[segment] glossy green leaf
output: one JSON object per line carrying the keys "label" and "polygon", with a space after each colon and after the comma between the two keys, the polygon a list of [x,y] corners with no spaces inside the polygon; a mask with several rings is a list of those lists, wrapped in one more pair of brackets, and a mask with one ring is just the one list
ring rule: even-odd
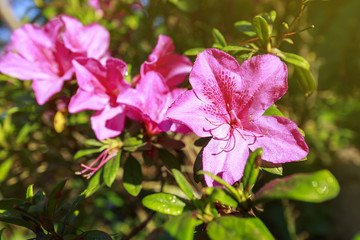
{"label": "glossy green leaf", "polygon": [[236,208],[237,208],[238,204],[238,203],[228,192],[221,188],[217,188],[209,187],[205,189],[207,195],[209,195],[209,197],[210,201],[217,202],[219,202],[224,205],[229,206]]}
{"label": "glossy green leaf", "polygon": [[286,62],[294,65],[301,68],[308,69],[310,68],[310,65],[306,59],[296,54],[284,52],[280,52],[282,53],[277,54],[282,60]]}
{"label": "glossy green leaf", "polygon": [[212,32],[214,40],[214,42],[222,47],[228,46],[227,45],[226,41],[224,37],[218,29],[214,28],[213,28]]}
{"label": "glossy green leaf", "polygon": [[183,201],[174,195],[165,193],[157,193],[146,196],[142,201],[143,205],[148,208],[155,211],[162,213],[177,216],[175,215],[179,215],[183,212],[186,205]]}
{"label": "glossy green leaf", "polygon": [[269,27],[267,22],[263,17],[259,16],[255,16],[253,19],[253,23],[252,24],[255,32],[259,38],[260,41],[263,47],[266,48],[269,42],[270,33],[269,31]]}
{"label": "glossy green leaf", "polygon": [[262,160],[260,169],[262,170],[273,174],[282,176],[283,175],[283,171],[282,164],[276,164]]}
{"label": "glossy green leaf", "polygon": [[0,210],[4,210],[11,211],[16,206],[17,206],[21,205],[25,203],[23,200],[19,199],[12,198],[8,198],[6,199],[0,200]]}
{"label": "glossy green leaf", "polygon": [[112,158],[105,164],[104,168],[104,172],[103,176],[104,182],[106,185],[106,186],[111,187],[115,179],[120,166],[120,162],[122,150],[119,150],[116,156]]}
{"label": "glossy green leaf", "polygon": [[56,206],[62,194],[61,192],[63,189],[67,181],[67,179],[64,179],[59,182],[58,182],[51,192],[48,198],[48,202],[47,207],[48,215],[49,217],[53,217],[55,214]]}
{"label": "glossy green leaf", "polygon": [[256,32],[255,34],[254,29],[251,23],[252,22],[246,21],[239,21],[235,22],[234,26],[243,33],[251,38],[256,37]]}
{"label": "glossy green leaf", "polygon": [[26,200],[32,203],[33,202],[32,200],[34,196],[33,189],[33,184],[32,184],[28,186],[26,193]]}
{"label": "glossy green leaf", "polygon": [[260,168],[262,152],[262,149],[258,149],[251,153],[247,161],[244,169],[243,178],[243,182],[244,188],[246,192],[250,192],[255,184],[255,183],[257,179]]}
{"label": "glossy green leaf", "polygon": [[226,52],[235,51],[252,51],[254,50],[249,48],[238,46],[225,46],[222,50]]}
{"label": "glossy green leaf", "polygon": [[174,177],[177,183],[181,189],[190,200],[194,198],[193,190],[191,186],[181,172],[176,169],[172,169],[172,173],[174,174]]}
{"label": "glossy green leaf", "polygon": [[125,163],[124,167],[123,184],[124,187],[127,192],[133,196],[137,196],[140,192],[142,188],[142,175],[141,166],[137,160],[131,156],[130,156]]}
{"label": "glossy green leaf", "polygon": [[77,151],[75,155],[74,154],[74,159],[79,159],[81,157],[95,153],[97,153],[103,151],[103,149],[99,148],[95,149],[85,149]]}
{"label": "glossy green leaf", "polygon": [[274,116],[279,116],[284,117],[284,115],[282,113],[276,106],[273,105],[271,106],[265,111],[263,115]]}
{"label": "glossy green leaf", "polygon": [[12,158],[8,158],[8,159],[1,163],[0,168],[0,183],[5,180],[9,172],[10,171],[13,164],[13,160]]}
{"label": "glossy green leaf", "polygon": [[104,185],[103,176],[103,168],[102,168],[96,172],[91,178],[88,184],[88,186],[81,194],[81,195],[83,194],[87,197],[85,198],[89,197],[102,187]]}
{"label": "glossy green leaf", "polygon": [[86,145],[93,146],[102,147],[104,144],[94,139],[88,139],[84,141],[83,144]]}
{"label": "glossy green leaf", "polygon": [[16,225],[19,226],[24,227],[31,230],[31,231],[35,231],[35,229],[34,225],[33,225],[27,221],[20,218],[10,217],[6,217],[0,216],[0,222],[3,222]]}
{"label": "glossy green leaf", "polygon": [[80,239],[85,240],[112,240],[111,236],[108,234],[104,232],[96,230],[91,230],[93,231],[88,231],[83,233],[80,237]]}
{"label": "glossy green leaf", "polygon": [[197,55],[205,50],[205,48],[194,48],[186,50],[183,54],[187,56],[197,56]]}
{"label": "glossy green leaf", "polygon": [[309,96],[310,95],[315,91],[316,87],[315,81],[311,73],[308,69],[306,69],[299,67],[295,66],[296,73],[298,74],[298,80],[305,92],[305,96]]}
{"label": "glossy green leaf", "polygon": [[208,224],[207,232],[211,240],[225,239],[238,240],[270,240],[274,239],[274,238],[266,227],[261,221],[260,219],[256,218],[242,218],[231,216],[227,216],[216,219]]}
{"label": "glossy green leaf", "polygon": [[240,201],[240,196],[236,189],[232,186],[219,177],[209,172],[203,171],[198,171],[198,174],[205,174],[209,176],[219,183],[223,185],[233,196],[236,200]]}
{"label": "glossy green leaf", "polygon": [[340,188],[338,183],[335,177],[327,170],[321,170],[314,173],[299,174],[295,174],[284,178],[274,180],[268,183],[259,190],[255,195],[254,202],[263,202],[275,199],[291,199],[300,201],[311,202],[321,202],[332,199],[338,195]]}
{"label": "glossy green leaf", "polygon": [[193,213],[191,212],[187,212],[177,216],[173,217],[168,221],[165,223],[164,228],[167,234],[171,236],[171,239],[176,240],[193,240],[194,236],[195,228],[197,222],[196,218],[193,217]]}
{"label": "glossy green leaf", "polygon": [[175,156],[169,151],[165,149],[158,149],[159,158],[161,159],[165,166],[169,169],[174,169],[172,168],[179,169],[180,169],[181,164],[179,159]]}

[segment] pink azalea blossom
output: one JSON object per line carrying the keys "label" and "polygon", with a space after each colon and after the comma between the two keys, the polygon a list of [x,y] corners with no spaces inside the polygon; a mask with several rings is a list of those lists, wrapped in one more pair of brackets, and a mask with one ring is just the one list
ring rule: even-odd
{"label": "pink azalea blossom", "polygon": [[97,24],[88,25],[84,27],[79,21],[73,18],[65,16],[61,16],[50,21],[44,27],[38,27],[32,24],[25,24],[20,28],[15,30],[11,38],[11,42],[6,48],[7,53],[2,58],[0,62],[0,72],[22,80],[33,80],[32,87],[34,91],[37,102],[41,105],[48,101],[52,96],[61,91],[64,81],[70,80],[73,76],[74,70],[71,63],[74,58],[80,56],[90,56],[96,58],[105,58],[109,44],[109,34],[106,29]]}
{"label": "pink azalea blossom", "polygon": [[192,63],[188,57],[174,53],[175,47],[171,38],[164,35],[160,35],[157,44],[155,48],[149,56],[148,61],[144,62],[141,66],[140,75],[142,79],[148,71],[155,71],[159,73],[163,76],[164,80],[169,87],[173,88],[184,81],[186,77],[189,73],[192,67]]}
{"label": "pink azalea blossom", "polygon": [[185,91],[185,89],[177,88],[170,90],[159,73],[151,71],[144,76],[136,86],[136,89],[129,89],[117,97],[117,102],[125,105],[129,108],[127,115],[131,118],[145,123],[145,128],[148,134],[157,134],[161,132],[170,131],[186,133],[190,130],[181,124],[175,124],[166,118],[165,114],[168,108],[177,97]]}
{"label": "pink azalea blossom", "polygon": [[[167,113],[170,119],[185,124],[201,137],[213,137],[203,151],[203,170],[221,177],[227,182],[231,184],[241,179],[249,154],[249,150],[253,151],[259,148],[263,148],[263,160],[275,163],[282,163],[301,160],[308,154],[308,148],[295,123],[284,117],[272,116],[263,116],[264,111],[287,92],[287,66],[275,56],[268,54],[253,57],[239,66],[238,62],[231,56],[221,51],[214,49],[209,49],[199,54],[190,75],[190,82],[193,88],[179,97],[169,109]],[[205,176],[207,185],[212,186],[217,183],[209,177]]]}
{"label": "pink azalea blossom", "polygon": [[105,67],[97,60],[89,58],[76,58],[73,62],[79,86],[76,94],[71,99],[69,105],[69,113],[76,113],[85,110],[93,110],[97,111],[91,118],[91,122],[92,128],[95,133],[96,137],[100,140],[117,136],[121,133],[124,127],[125,116],[124,107],[116,102],[117,95],[131,86],[123,78],[126,71],[126,63],[118,59],[112,58],[111,57],[107,59]]}

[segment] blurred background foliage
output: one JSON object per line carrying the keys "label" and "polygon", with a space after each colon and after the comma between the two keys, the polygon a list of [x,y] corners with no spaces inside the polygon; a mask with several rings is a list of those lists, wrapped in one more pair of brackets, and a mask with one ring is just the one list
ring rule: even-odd
{"label": "blurred background foliage", "polygon": [[[296,79],[293,68],[289,67],[289,91],[278,104],[279,108],[305,131],[310,151],[307,161],[284,165],[284,176],[296,172],[305,172],[325,168],[330,169],[341,185],[340,195],[335,199],[323,204],[314,204],[284,201],[279,201],[267,204],[261,217],[277,239],[352,239],[360,230],[360,208],[358,202],[360,198],[360,16],[360,0],[324,1],[313,0],[310,4],[294,30],[298,31],[314,24],[314,29],[291,36],[295,44],[283,43],[282,50],[299,54],[310,62],[312,72],[317,82],[317,92],[306,98]],[[76,17],[86,24],[96,21],[104,25],[111,33],[111,55],[122,59],[132,65],[131,73],[134,77],[155,45],[159,34],[165,34],[173,38],[178,53],[182,53],[191,48],[209,48],[212,44],[212,28],[220,29],[229,44],[237,45],[247,38],[233,24],[240,20],[251,21],[255,15],[273,10],[277,12],[273,35],[280,35],[286,32],[283,22],[290,23],[297,14],[301,0],[140,0],[103,0],[100,12],[89,7],[86,0],[55,0],[51,1],[35,0],[30,2],[21,15],[21,23],[34,22],[41,24],[60,14],[67,14]],[[13,197],[24,198],[27,186],[33,183],[35,188],[49,191],[61,178],[71,178],[66,188],[64,205],[69,204],[87,185],[87,180],[74,174],[86,158],[73,159],[75,152],[86,147],[81,143],[87,138],[95,138],[89,125],[89,112],[83,112],[76,115],[66,115],[67,125],[62,133],[57,133],[53,127],[54,116],[61,100],[52,101],[43,106],[37,105],[29,82],[20,81],[0,75],[0,198]],[[81,204],[74,226],[89,229],[98,229],[121,236],[127,234],[147,217],[148,213],[135,198],[124,192],[122,184],[118,180],[110,189],[104,188]],[[3,235],[11,240],[32,237],[21,228],[8,226]],[[10,32],[7,23],[0,21],[0,46],[5,46]],[[149,232],[168,217],[158,213],[145,231]],[[145,182],[143,191],[138,197],[142,198],[147,190],[160,187],[156,177],[150,182]],[[192,163],[198,148],[193,149],[190,145],[185,163]],[[143,165],[143,171],[149,176],[156,176],[158,170]],[[11,1],[13,7],[26,1]],[[144,238],[145,232],[137,235],[137,239]],[[6,226],[0,222],[0,229]]]}

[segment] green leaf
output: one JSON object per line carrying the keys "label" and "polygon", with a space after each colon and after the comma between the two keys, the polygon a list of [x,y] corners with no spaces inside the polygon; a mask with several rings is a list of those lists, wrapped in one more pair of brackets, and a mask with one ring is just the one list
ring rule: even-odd
{"label": "green leaf", "polygon": [[295,66],[295,69],[298,75],[298,80],[305,92],[305,96],[309,96],[310,95],[315,91],[316,87],[315,81],[310,71],[310,70],[302,68]]}
{"label": "green leaf", "polygon": [[175,156],[169,151],[165,149],[158,149],[158,151],[159,157],[168,169],[174,169],[172,168],[179,169],[180,169],[181,164],[178,158]]}
{"label": "green leaf", "polygon": [[340,188],[338,183],[335,177],[327,170],[322,170],[314,173],[306,174],[296,174],[283,178],[274,180],[268,183],[259,190],[255,195],[254,202],[263,202],[275,199],[291,199],[300,201],[311,202],[321,202],[332,199],[338,195]]}
{"label": "green leaf", "polygon": [[17,206],[21,205],[25,203],[26,202],[20,199],[10,198],[9,198],[7,199],[0,200],[0,210],[5,210],[9,211],[13,210],[15,206]]}
{"label": "green leaf", "polygon": [[252,51],[254,50],[249,48],[238,46],[225,46],[222,50],[226,52],[233,51]]}
{"label": "green leaf", "polygon": [[310,65],[306,59],[296,54],[284,52],[279,52],[277,55],[284,61],[287,63],[289,63],[301,68],[306,69],[310,69]]}
{"label": "green leaf", "polygon": [[268,49],[269,39],[270,35],[268,23],[267,22],[263,17],[259,16],[255,16],[253,19],[253,23],[252,24],[255,32],[259,38],[259,39],[261,43],[264,48]]}
{"label": "green leaf", "polygon": [[271,106],[265,111],[263,115],[274,116],[279,116],[284,117],[284,116],[280,110],[274,105]]}
{"label": "green leaf", "polygon": [[174,177],[177,183],[181,189],[189,199],[190,200],[192,200],[194,197],[193,190],[191,186],[181,172],[176,169],[172,169],[172,173],[174,174]]}
{"label": "green leaf", "polygon": [[260,164],[261,163],[262,149],[260,148],[261,149],[257,149],[252,153],[251,153],[247,161],[244,169],[243,178],[243,182],[245,191],[249,193],[252,189],[255,184],[256,181],[258,176]]}
{"label": "green leaf", "polygon": [[104,168],[104,172],[103,176],[104,180],[104,183],[110,188],[115,180],[116,176],[120,166],[120,162],[122,150],[119,150],[116,156],[112,158],[105,164]]}
{"label": "green leaf", "polygon": [[13,164],[13,160],[12,158],[8,158],[8,159],[1,163],[0,168],[0,183],[5,180]]}
{"label": "green leaf", "polygon": [[43,190],[38,190],[40,191],[37,191],[35,195],[33,196],[32,201],[33,204],[36,204],[42,201],[46,198],[46,196],[45,192],[41,191]]}
{"label": "green leaf", "polygon": [[0,240],[2,239],[2,234],[5,229],[6,228],[4,228],[0,230]]}
{"label": "green leaf", "polygon": [[58,232],[59,232],[61,236],[63,236],[65,229],[65,227],[69,225],[69,222],[75,211],[78,206],[83,199],[85,199],[86,195],[85,194],[81,194],[83,195],[78,196],[72,204],[70,208],[66,214],[63,218],[63,219],[60,224],[59,222],[58,228]]}
{"label": "green leaf", "polygon": [[137,196],[140,192],[142,188],[142,177],[141,166],[137,160],[131,156],[130,156],[125,163],[124,167],[123,184],[124,187],[127,192],[133,196]]}
{"label": "green leaf", "polygon": [[85,149],[77,151],[75,155],[74,154],[74,159],[79,159],[81,157],[95,153],[100,152],[104,149],[101,148],[96,148],[98,149]]}
{"label": "green leaf", "polygon": [[212,32],[214,40],[214,42],[222,47],[228,46],[227,45],[226,41],[224,37],[218,29],[214,28],[213,28]]}
{"label": "green leaf", "polygon": [[33,184],[32,184],[28,186],[26,193],[26,200],[32,203],[34,202],[32,200],[34,196],[33,189]]}
{"label": "green leaf", "polygon": [[230,206],[236,208],[237,208],[238,204],[237,202],[228,192],[221,188],[217,188],[209,187],[205,190],[207,195],[210,195],[209,199],[213,202],[217,202],[217,201],[224,205]]}
{"label": "green leaf", "polygon": [[255,34],[254,29],[252,25],[249,21],[238,21],[236,22],[235,22],[234,26],[243,33],[248,36],[252,38],[255,37],[256,37],[256,32]]}
{"label": "green leaf", "polygon": [[134,152],[139,148],[146,145],[147,144],[143,142],[143,140],[137,137],[133,137],[129,134],[126,134],[124,140],[123,145],[124,143],[123,148],[124,150],[130,152]]}
{"label": "green leaf", "polygon": [[88,186],[81,194],[82,196],[83,194],[87,197],[86,198],[91,196],[93,194],[104,185],[103,176],[103,168],[102,168],[98,170],[90,180]]}
{"label": "green leaf", "polygon": [[67,179],[63,179],[58,183],[56,185],[51,192],[48,198],[47,211],[50,218],[54,216],[55,214],[56,207],[57,203],[61,196],[62,195],[61,192],[63,189],[67,181]]}
{"label": "green leaf", "polygon": [[[360,240],[360,233],[358,233],[358,234],[354,236],[352,240]],[[1,236],[1,235],[0,234],[0,236]]]}
{"label": "green leaf", "polygon": [[219,183],[223,185],[233,196],[236,200],[240,202],[241,200],[240,196],[236,189],[232,186],[219,177],[209,172],[204,171],[200,170],[202,171],[198,171],[198,174],[205,174],[209,176]]}
{"label": "green leaf", "polygon": [[183,54],[187,56],[196,56],[201,52],[205,50],[205,48],[194,48],[186,50]]}
{"label": "green leaf", "polygon": [[102,147],[104,144],[94,139],[88,139],[84,141],[83,144],[86,145],[93,146]]}
{"label": "green leaf", "polygon": [[207,232],[211,240],[225,239],[238,240],[269,240],[274,238],[266,227],[261,221],[260,219],[256,218],[242,218],[231,216],[227,216],[216,219],[208,224]]}
{"label": "green leaf", "polygon": [[184,202],[174,195],[165,193],[156,193],[147,196],[142,200],[142,204],[146,207],[152,210],[162,213],[177,216],[175,215],[179,215],[183,212],[186,205],[185,202]]}
{"label": "green leaf", "polygon": [[170,239],[179,240],[193,240],[194,238],[195,227],[197,224],[197,220],[192,215],[194,214],[191,212],[187,212],[177,216],[173,217],[168,221],[166,222],[164,226],[164,230],[173,238]]}
{"label": "green leaf", "polygon": [[24,227],[31,230],[31,231],[35,232],[35,228],[32,224],[27,221],[24,220],[20,218],[10,217],[4,217],[0,216],[0,222],[4,222],[12,224],[19,226]]}
{"label": "green leaf", "polygon": [[276,164],[262,160],[260,169],[264,171],[266,171],[273,174],[282,176],[283,175],[283,171],[282,164]]}
{"label": "green leaf", "polygon": [[80,239],[85,240],[112,240],[111,236],[108,234],[104,232],[96,230],[91,230],[93,231],[88,231],[81,234]]}

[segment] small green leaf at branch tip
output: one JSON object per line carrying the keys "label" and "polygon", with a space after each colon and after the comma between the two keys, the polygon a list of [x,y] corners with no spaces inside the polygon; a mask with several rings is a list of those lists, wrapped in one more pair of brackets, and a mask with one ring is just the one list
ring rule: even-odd
{"label": "small green leaf at branch tip", "polygon": [[177,216],[173,217],[168,221],[164,224],[164,229],[168,235],[169,234],[172,238],[170,239],[177,240],[193,240],[194,236],[195,228],[197,224],[197,219],[193,217],[193,213],[191,212],[187,212]]}
{"label": "small green leaf at branch tip", "polygon": [[96,148],[98,149],[85,149],[77,151],[75,155],[74,154],[74,158],[75,160],[87,155],[89,155],[95,153],[101,152],[104,149],[100,148]]}
{"label": "small green leaf at branch tip", "polygon": [[61,192],[63,189],[67,181],[67,179],[64,179],[59,182],[58,182],[51,192],[48,198],[47,209],[48,215],[49,217],[53,217],[54,216],[58,200],[59,200],[62,194]]}
{"label": "small green leaf at branch tip", "polygon": [[208,224],[207,232],[211,240],[225,239],[238,240],[244,240],[242,239],[251,240],[273,240],[274,238],[266,227],[259,218],[241,218],[233,216],[227,216],[221,217],[216,219]]}
{"label": "small green leaf at branch tip", "polygon": [[264,48],[267,48],[268,42],[269,44],[270,34],[269,27],[267,21],[261,16],[255,16],[252,23],[254,30],[257,35],[258,36],[261,43]]}
{"label": "small green leaf at branch tip", "polygon": [[186,205],[187,204],[174,195],[166,193],[157,193],[146,196],[142,201],[142,204],[146,207],[154,211],[170,215],[174,215],[175,216],[179,215],[183,212]]}
{"label": "small green leaf at branch tip", "polygon": [[271,173],[272,174],[273,174],[281,176],[283,175],[283,171],[282,164],[275,164],[271,162],[268,162],[263,160],[261,163],[260,171],[261,170]]}
{"label": "small green leaf at branch tip", "polygon": [[191,186],[181,172],[176,169],[172,169],[172,172],[177,183],[181,189],[189,199],[190,200],[192,200],[194,197],[193,190]]}
{"label": "small green leaf at branch tip", "polygon": [[228,46],[227,45],[226,41],[224,37],[218,29],[214,28],[213,28],[212,32],[214,40],[214,42],[222,47]]}
{"label": "small green leaf at branch tip", "polygon": [[221,49],[226,52],[235,51],[248,51],[250,52],[254,50],[249,48],[238,46],[226,46],[223,48]]}
{"label": "small green leaf at branch tip", "polygon": [[187,56],[197,56],[197,55],[205,50],[205,48],[194,48],[186,50],[183,54]]}
{"label": "small green leaf at branch tip", "polygon": [[234,26],[244,34],[252,38],[255,37],[256,37],[256,32],[255,34],[254,29],[251,23],[252,22],[246,21],[238,21],[236,22],[235,22]]}
{"label": "small green leaf at branch tip", "polygon": [[32,184],[28,186],[26,193],[26,200],[32,203],[32,199],[34,195],[33,190],[33,184]]}
{"label": "small green leaf at branch tip", "polygon": [[305,92],[305,96],[307,97],[309,96],[315,91],[316,87],[315,81],[309,69],[306,69],[295,66],[296,73],[298,74],[298,80]]}
{"label": "small green leaf at branch tip", "polygon": [[219,177],[209,172],[203,171],[201,170],[196,173],[204,175],[205,174],[209,176],[219,183],[223,185],[233,196],[236,200],[240,202],[241,200],[241,198],[237,190],[232,186]]}
{"label": "small green leaf at branch tip", "polygon": [[130,156],[125,163],[124,166],[123,185],[126,191],[133,196],[137,196],[140,192],[142,188],[142,175],[141,166],[137,160],[131,156]]}
{"label": "small green leaf at branch tip", "polygon": [[116,176],[120,166],[120,162],[122,150],[118,150],[118,153],[105,164],[104,168],[104,172],[103,176],[105,185],[110,188],[115,180],[116,178]]}
{"label": "small green leaf at branch tip", "polygon": [[294,65],[301,68],[305,69],[309,69],[310,67],[310,65],[306,59],[301,56],[300,56],[296,54],[279,51],[278,50],[277,54],[282,60],[286,62]]}
{"label": "small green leaf at branch tip", "polygon": [[103,143],[98,141],[95,139],[88,139],[83,142],[84,145],[95,146],[100,147],[104,145]]}
{"label": "small green leaf at branch tip", "polygon": [[252,189],[257,179],[260,168],[262,152],[262,148],[258,149],[257,149],[252,153],[251,153],[244,168],[243,181],[245,191],[249,193]]}
{"label": "small green leaf at branch tip", "polygon": [[337,196],[340,190],[339,184],[334,176],[327,170],[321,170],[314,173],[300,174],[296,174],[283,178],[274,180],[268,183],[259,190],[255,195],[254,201],[257,203],[277,199],[289,199],[307,202],[313,202],[317,203],[329,200]]}

